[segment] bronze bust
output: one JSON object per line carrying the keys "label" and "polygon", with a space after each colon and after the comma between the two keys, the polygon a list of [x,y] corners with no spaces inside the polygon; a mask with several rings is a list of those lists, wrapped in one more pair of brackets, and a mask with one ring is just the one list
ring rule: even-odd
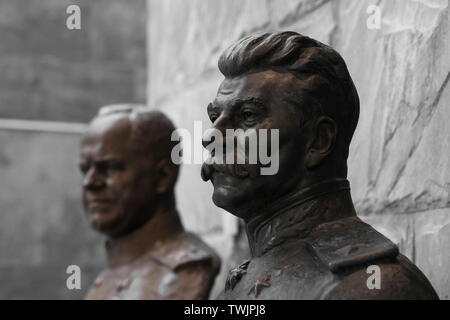
{"label": "bronze bust", "polygon": [[[277,153],[279,161],[278,173],[271,175],[259,174],[263,163],[220,164],[214,151],[202,167],[202,179],[213,182],[213,203],[244,220],[252,258],[230,271],[221,299],[438,299],[437,295],[428,280],[417,267],[399,252],[397,246],[356,216],[347,179],[347,160],[350,142],[359,118],[359,100],[357,92],[343,59],[335,50],[313,39],[294,32],[247,36],[235,43],[221,55],[218,65],[225,78],[219,88],[215,100],[208,105],[207,111],[214,128],[224,135],[227,129],[279,130],[279,148],[270,152]],[[369,268],[374,265],[379,269],[379,286],[371,287]],[[213,139],[205,133],[203,144],[206,148]]]}
{"label": "bronze bust", "polygon": [[135,105],[114,105],[102,108],[90,124],[87,132],[82,139],[80,169],[83,175],[83,204],[88,219],[93,228],[106,235],[108,239],[106,245],[109,267],[100,274],[85,298],[90,299],[207,299],[219,268],[219,260],[216,254],[196,236],[184,231],[175,205],[174,188],[178,174],[179,167],[172,162],[170,156],[173,143],[170,138],[174,127],[172,123],[163,113]]}

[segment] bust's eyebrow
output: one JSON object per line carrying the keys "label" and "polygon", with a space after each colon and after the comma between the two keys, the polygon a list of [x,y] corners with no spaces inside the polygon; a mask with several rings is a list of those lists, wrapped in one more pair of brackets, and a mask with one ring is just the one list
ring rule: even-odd
{"label": "bust's eyebrow", "polygon": [[94,162],[97,163],[105,163],[103,164],[110,163],[114,163],[123,162],[123,159],[119,157],[115,156],[105,156],[103,157],[98,157],[94,159]]}
{"label": "bust's eyebrow", "polygon": [[[259,107],[264,108],[265,106],[263,102],[259,99],[255,97],[251,97],[247,98],[237,98],[226,104],[230,105],[233,110],[237,109],[243,105],[244,104],[253,104]],[[214,110],[220,110],[222,109],[221,105],[216,103],[217,102],[210,102],[207,107],[207,111],[210,112]]]}
{"label": "bust's eyebrow", "polygon": [[242,99],[237,99],[232,103],[232,107],[233,109],[241,107],[244,104],[253,104],[259,107],[264,108],[264,103],[259,99],[255,97],[251,97]]}

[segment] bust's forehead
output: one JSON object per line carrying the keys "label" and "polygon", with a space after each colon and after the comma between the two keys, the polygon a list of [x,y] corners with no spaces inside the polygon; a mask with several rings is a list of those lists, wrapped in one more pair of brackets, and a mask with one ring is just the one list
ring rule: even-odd
{"label": "bust's forehead", "polygon": [[94,118],[88,126],[87,135],[101,135],[113,129],[116,131],[119,129],[125,129],[129,128],[131,124],[129,120],[128,115],[124,114],[109,114],[111,115],[98,116]]}
{"label": "bust's forehead", "polygon": [[129,139],[131,128],[131,123],[128,118],[127,114],[112,114],[110,115],[100,116],[93,119],[89,125],[87,130],[83,137],[82,142],[83,145],[92,144],[97,144],[99,143],[106,146],[114,145],[123,144],[125,140]]}
{"label": "bust's forehead", "polygon": [[274,97],[274,93],[278,94],[291,90],[295,90],[294,85],[298,85],[299,80],[292,73],[281,73],[271,70],[263,71],[247,74],[232,78],[225,78],[219,87],[214,103],[224,103],[230,100],[239,99],[245,100],[254,98],[264,102],[269,100]]}

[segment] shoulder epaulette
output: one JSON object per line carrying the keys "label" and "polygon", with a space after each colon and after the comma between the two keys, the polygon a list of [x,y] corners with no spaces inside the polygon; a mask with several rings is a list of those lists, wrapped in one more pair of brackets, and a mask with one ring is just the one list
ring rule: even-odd
{"label": "shoulder epaulette", "polygon": [[197,237],[190,233],[185,232],[181,235],[169,241],[160,244],[151,252],[151,256],[159,262],[173,270],[175,270],[180,267],[189,263],[204,261],[208,261],[211,265],[212,269],[218,269],[221,261],[211,248],[210,248]]}
{"label": "shoulder epaulette", "polygon": [[373,228],[356,217],[350,217],[322,224],[313,231],[308,242],[309,249],[334,273],[344,268],[366,263],[376,259],[390,257],[396,257],[399,253],[398,248],[394,243]]}

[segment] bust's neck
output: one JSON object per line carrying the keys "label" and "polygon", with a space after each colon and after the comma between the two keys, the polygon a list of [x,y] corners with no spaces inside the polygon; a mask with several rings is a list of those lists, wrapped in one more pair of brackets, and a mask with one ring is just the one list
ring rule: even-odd
{"label": "bust's neck", "polygon": [[309,186],[283,196],[267,206],[246,224],[246,229],[252,257],[260,256],[272,248],[279,245],[288,239],[294,238],[297,239],[305,238],[311,231],[315,227],[322,223],[349,216],[356,215],[351,198],[349,182],[345,179],[332,179]]}
{"label": "bust's neck", "polygon": [[130,233],[117,238],[111,238],[106,241],[106,246],[108,261],[111,268],[118,267],[130,263],[152,249],[158,242],[166,240],[184,231],[177,211],[174,206],[160,206],[149,220],[141,226]]}

